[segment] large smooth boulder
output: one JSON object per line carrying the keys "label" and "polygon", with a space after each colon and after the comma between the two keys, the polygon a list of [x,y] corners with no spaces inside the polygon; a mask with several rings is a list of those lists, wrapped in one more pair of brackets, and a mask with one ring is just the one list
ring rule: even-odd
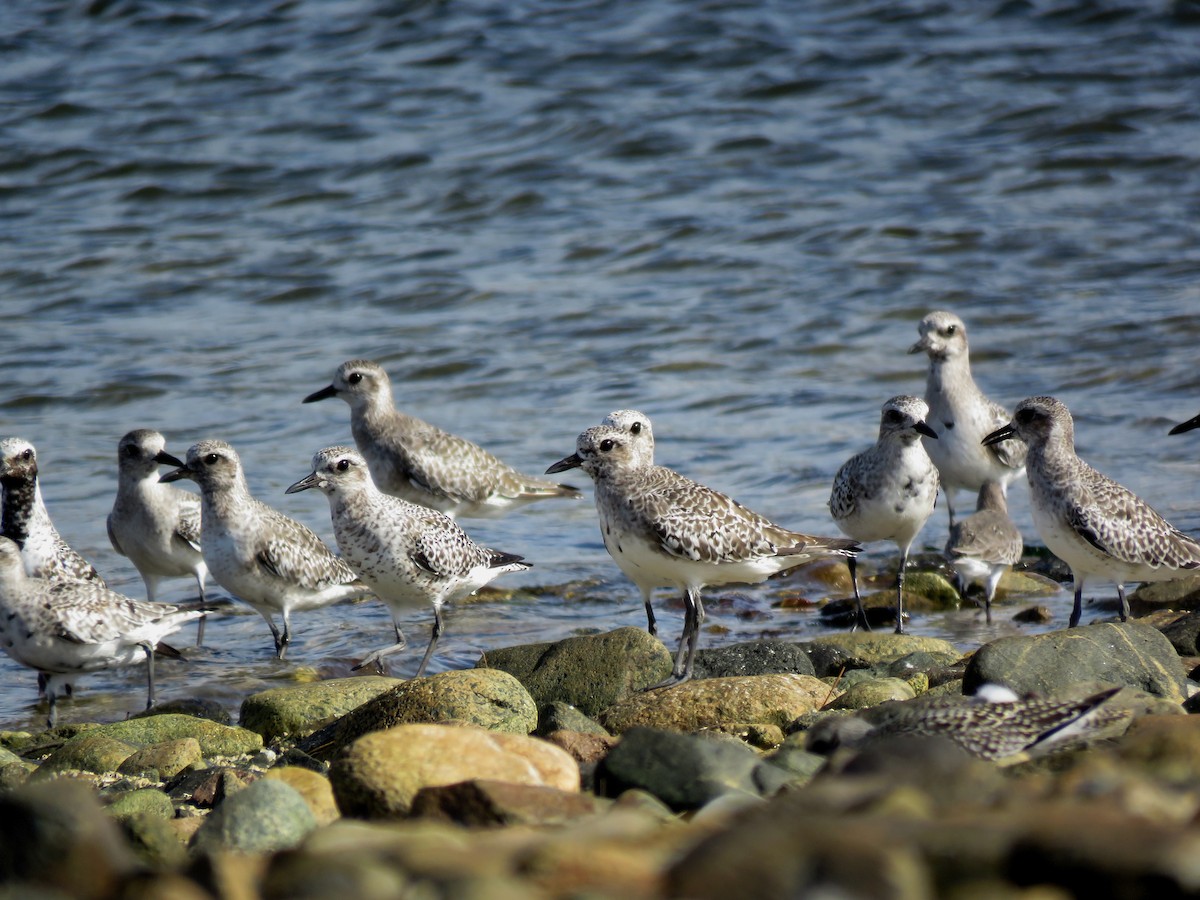
{"label": "large smooth boulder", "polygon": [[337,679],[269,689],[247,697],[241,705],[240,722],[242,726],[258,733],[268,742],[287,737],[302,737],[314,732],[373,698],[403,683],[400,679],[378,676],[363,676]]}

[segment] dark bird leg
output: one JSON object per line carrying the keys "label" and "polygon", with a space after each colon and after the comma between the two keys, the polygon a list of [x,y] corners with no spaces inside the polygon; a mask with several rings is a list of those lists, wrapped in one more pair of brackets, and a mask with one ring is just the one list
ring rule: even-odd
{"label": "dark bird leg", "polygon": [[1082,600],[1083,580],[1077,575],[1073,574],[1074,586],[1074,605],[1069,620],[1069,628],[1077,627],[1081,618],[1082,610]]}
{"label": "dark bird leg", "polygon": [[856,618],[855,623],[851,630],[856,631],[860,625],[866,631],[872,630],[863,605],[857,581],[857,577],[856,573],[857,563],[855,555],[847,557],[847,564],[852,580],[853,589],[856,606]]}
{"label": "dark bird leg", "polygon": [[431,637],[422,659],[415,676],[419,678],[423,676],[429,661],[444,629],[444,624],[440,606],[436,605],[434,607],[435,621],[431,633]]}

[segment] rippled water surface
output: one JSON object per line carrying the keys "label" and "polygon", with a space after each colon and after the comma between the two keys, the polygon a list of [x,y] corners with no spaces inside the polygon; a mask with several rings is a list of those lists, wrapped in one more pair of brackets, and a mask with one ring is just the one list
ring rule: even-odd
{"label": "rippled water surface", "polygon": [[[350,440],[344,404],[300,405],[349,356],[374,357],[391,372],[402,408],[480,442],[524,470],[539,471],[573,449],[575,434],[616,407],[639,407],[654,418],[660,459],[796,529],[835,534],[825,503],[838,464],[873,440],[883,399],[923,389],[923,361],[906,353],[924,311],[950,307],[969,323],[976,379],[1006,405],[1035,393],[1055,393],[1075,411],[1080,455],[1138,491],[1182,527],[1200,531],[1200,445],[1165,430],[1200,410],[1200,105],[1200,19],[1193,4],[1124,2],[670,2],[155,2],[151,0],[33,1],[0,5],[1,429],[39,447],[44,494],[58,528],[120,591],[143,594],[137,572],[108,546],[103,523],[115,489],[115,442],[130,427],[160,428],[176,455],[200,437],[223,437],[239,449],[255,494],[330,537],[327,506],[317,493],[283,496],[318,447]],[[512,598],[453,609],[434,669],[472,665],[481,649],[643,622],[638,593],[604,554],[591,502],[544,504],[497,521],[464,523],[481,541],[528,556],[537,566],[497,585],[521,590]],[[160,668],[162,696],[214,696],[233,707],[248,691],[316,672],[336,676],[389,637],[383,607],[370,603],[299,615],[291,660],[274,663],[263,622],[248,612],[212,622],[209,647]],[[777,608],[781,597],[823,598],[820,587],[800,581],[711,594],[709,644],[767,635],[801,639],[824,630],[815,612]],[[117,718],[140,705],[141,670],[86,678],[63,719]],[[0,728],[37,723],[32,673],[0,659]],[[911,624],[967,647],[1015,629],[964,611]],[[1025,486],[1016,488],[1013,515],[1034,541]],[[921,535],[931,550],[946,540],[943,509]],[[661,622],[672,641],[681,611],[664,600]],[[429,614],[413,611],[409,637],[422,644]],[[416,652],[394,659],[399,675],[416,669]]]}

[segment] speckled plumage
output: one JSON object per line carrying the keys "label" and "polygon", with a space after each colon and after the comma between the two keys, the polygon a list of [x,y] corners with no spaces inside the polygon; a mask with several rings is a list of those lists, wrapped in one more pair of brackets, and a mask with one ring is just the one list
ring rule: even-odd
{"label": "speckled plumage", "polygon": [[1129,709],[1104,704],[1120,689],[1109,689],[1078,700],[1030,699],[991,703],[977,697],[934,697],[905,701],[888,701],[849,717],[826,718],[809,730],[805,745],[810,751],[827,754],[843,746],[856,747],[883,736],[904,735],[937,736],[948,738],[973,755],[1004,764],[1016,763],[1049,751],[1077,739],[1094,736],[1132,717]]}
{"label": "speckled plumage", "polygon": [[389,608],[396,630],[397,644],[369,654],[356,668],[380,663],[382,658],[405,647],[398,616],[414,605],[432,604],[435,618],[431,638],[415,676],[422,677],[444,627],[442,605],[469,596],[501,574],[531,567],[518,556],[478,545],[451,518],[441,512],[382,493],[372,481],[366,461],[357,451],[344,447],[332,447],[317,451],[312,460],[312,473],[289,487],[288,494],[316,487],[328,496],[335,535],[343,557]]}
{"label": "speckled plumage", "polygon": [[957,573],[961,593],[965,594],[971,584],[978,583],[984,587],[984,607],[987,623],[992,623],[991,607],[999,582],[1005,571],[1020,560],[1023,550],[1023,541],[1019,531],[1008,515],[1005,495],[999,483],[989,481],[984,484],[979,493],[976,512],[958,521],[951,528],[944,554]]}
{"label": "speckled plumage", "polygon": [[0,442],[0,485],[3,489],[2,535],[18,543],[26,573],[30,576],[88,582],[104,586],[104,582],[95,567],[67,544],[54,527],[42,499],[36,451],[29,442],[19,438],[7,438]]}
{"label": "speckled plumage", "polygon": [[351,430],[357,446],[369,467],[375,484],[386,493],[445,513],[451,517],[494,517],[533,501],[558,497],[577,499],[583,496],[575,488],[520,473],[478,445],[395,409],[388,375],[377,363],[360,359],[343,362],[329,386],[306,397],[303,402],[313,402],[335,396],[345,400],[351,407]]}
{"label": "speckled plumage", "polygon": [[1031,397],[1017,405],[1012,422],[984,438],[990,443],[1017,436],[1028,445],[1027,471],[1034,524],[1047,548],[1071,568],[1075,591],[1070,626],[1076,626],[1081,618],[1083,586],[1090,576],[1112,581],[1117,585],[1122,621],[1129,615],[1124,592],[1125,582],[1170,581],[1200,567],[1200,542],[1177,529],[1131,491],[1092,468],[1075,454],[1072,419],[1066,405],[1051,397]]}
{"label": "speckled plumage", "polygon": [[[172,458],[165,454],[165,439],[158,431],[137,428],[123,436],[118,445],[118,486],[112,509],[107,518],[108,536],[115,551],[131,560],[143,579],[149,600],[155,603],[162,578],[189,576],[194,577],[201,602],[205,600],[205,583],[208,573],[201,549],[201,497],[159,481],[159,467]],[[196,644],[202,643],[205,619],[200,620]]]}
{"label": "speckled plumage", "polygon": [[154,704],[153,651],[160,640],[200,614],[200,610],[133,600],[95,583],[28,577],[16,543],[0,536],[0,646],[16,661],[45,675],[45,690],[49,703],[49,725],[54,726],[58,693],[69,693],[75,678],[90,672],[126,665],[146,658],[148,665],[148,707]]}
{"label": "speckled plumage", "polygon": [[603,425],[587,429],[577,439],[576,452],[549,467],[550,474],[579,466],[593,479],[602,536],[613,561],[645,592],[654,587],[672,587],[685,591],[685,623],[671,684],[690,679],[704,609],[699,595],[704,586],[734,583],[758,583],[777,573],[820,558],[851,555],[860,549],[853,541],[812,536],[782,528],[721,493],[648,461],[627,433],[617,426]]}
{"label": "speckled plumage", "polygon": [[[929,410],[925,402],[916,397],[896,396],[883,404],[877,443],[849,459],[835,475],[829,504],[832,517],[842,532],[860,542],[887,540],[895,542],[900,552],[897,585],[896,632],[903,632],[903,580],[910,547],[935,508],[939,482],[938,472],[926,451],[921,437],[932,433],[925,420]],[[857,581],[854,557],[848,559],[860,622],[866,623]]]}
{"label": "speckled plumage", "polygon": [[1010,420],[1006,409],[984,396],[971,375],[966,327],[959,317],[947,311],[935,311],[926,315],[919,324],[920,340],[909,349],[910,353],[925,352],[929,359],[925,398],[930,410],[927,421],[938,439],[925,441],[927,452],[939,471],[951,523],[955,520],[953,498],[960,488],[976,494],[985,481],[997,481],[1006,491],[1008,482],[1020,475],[1025,463],[1025,448],[1017,440],[984,447],[981,442],[983,437]]}
{"label": "speckled plumage", "polygon": [[[186,463],[161,477],[167,482],[186,477],[196,481],[201,490],[202,553],[211,576],[232,595],[257,610],[271,628],[277,657],[283,659],[291,639],[290,617],[293,611],[318,608],[371,593],[344,560],[337,558],[313,531],[254,498],[250,493],[237,452],[224,441],[206,440],[189,447]],[[281,632],[272,619],[275,612],[280,614],[284,625]]]}

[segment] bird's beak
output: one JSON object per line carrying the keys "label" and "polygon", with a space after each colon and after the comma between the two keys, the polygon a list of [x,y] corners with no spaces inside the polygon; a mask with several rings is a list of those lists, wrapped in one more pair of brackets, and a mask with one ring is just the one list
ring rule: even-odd
{"label": "bird's beak", "polygon": [[318,487],[319,482],[318,474],[314,471],[307,476],[290,485],[285,491],[286,494],[291,494]]}
{"label": "bird's beak", "polygon": [[912,345],[908,350],[908,354],[914,354],[920,352],[927,352],[929,349],[929,345],[925,337],[923,337]]}
{"label": "bird's beak", "polygon": [[938,436],[932,427],[922,421],[920,421],[914,424],[914,430],[920,434],[933,439],[938,439]]}
{"label": "bird's beak", "polygon": [[310,403],[326,399],[337,396],[337,391],[334,385],[331,384],[326,387],[309,395],[303,399],[302,403]]}
{"label": "bird's beak", "polygon": [[185,463],[181,460],[170,454],[165,451],[159,451],[154,458],[155,462],[166,465],[171,465],[178,468],[185,467]]}
{"label": "bird's beak", "polygon": [[556,474],[570,469],[579,468],[582,464],[582,458],[576,453],[563,458],[549,467],[544,474]]}
{"label": "bird's beak", "polygon": [[1200,415],[1196,416],[1173,427],[1169,432],[1170,435],[1180,434],[1194,429],[1200,427]]}
{"label": "bird's beak", "polygon": [[192,478],[195,472],[185,465],[180,465],[179,467],[162,475],[159,480],[160,483],[168,483],[187,478]]}
{"label": "bird's beak", "polygon": [[986,446],[990,446],[1011,438],[1016,437],[1016,428],[1010,423],[984,437],[981,443]]}

